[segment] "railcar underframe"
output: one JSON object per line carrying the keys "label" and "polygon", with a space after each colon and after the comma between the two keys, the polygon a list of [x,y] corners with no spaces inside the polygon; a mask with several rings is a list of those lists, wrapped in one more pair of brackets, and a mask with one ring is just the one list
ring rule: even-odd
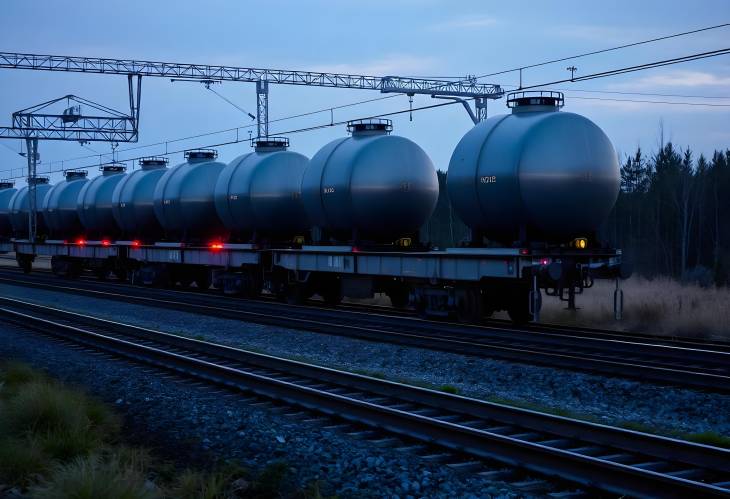
{"label": "railcar underframe", "polygon": [[300,303],[317,294],[327,303],[336,304],[344,298],[370,298],[376,293],[386,293],[395,307],[411,306],[424,316],[454,317],[465,322],[476,322],[500,310],[506,310],[514,322],[521,323],[539,319],[543,294],[557,296],[574,309],[576,295],[591,287],[596,278],[615,279],[614,308],[617,318],[621,316],[623,301],[620,279],[628,276],[619,250],[532,250],[525,248],[451,248],[439,251],[363,251],[351,246],[303,246],[299,248],[262,248],[249,244],[212,244],[207,247],[192,247],[179,243],[159,243],[144,246],[136,241],[47,241],[35,244],[23,239],[0,243],[0,252],[15,252],[19,267],[30,273],[35,256],[49,256],[54,274],[73,278],[88,270],[103,279],[112,274],[136,284],[161,287],[194,285],[206,289],[212,286],[227,294],[237,294],[252,297],[266,292],[292,303]]}

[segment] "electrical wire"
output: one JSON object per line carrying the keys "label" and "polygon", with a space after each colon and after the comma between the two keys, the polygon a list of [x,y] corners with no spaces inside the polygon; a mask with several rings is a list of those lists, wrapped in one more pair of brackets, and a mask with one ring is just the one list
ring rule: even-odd
{"label": "electrical wire", "polygon": [[[359,105],[393,98],[405,95],[401,93],[394,93],[385,96],[357,101],[336,106],[332,106],[316,110],[269,120],[270,124],[313,115]],[[252,129],[256,127],[256,124],[233,128],[204,133],[142,145],[135,146],[117,150],[117,152],[125,152],[142,149],[171,144],[178,142],[196,139],[208,136],[236,132],[240,130]],[[61,163],[81,160],[103,156],[108,156],[113,153],[98,153],[93,155],[87,155],[68,158],[51,162],[51,164],[61,162]]]}
{"label": "electrical wire", "polygon": [[532,68],[539,67],[559,62],[562,62],[599,54],[642,45],[703,32],[716,29],[729,27],[730,23],[717,24],[719,25],[710,26],[693,30],[640,41],[599,50],[579,54],[561,58],[549,60],[533,64],[476,76],[477,79],[481,78],[509,73]]}
{"label": "electrical wire", "polygon": [[[653,97],[671,97],[682,98],[705,99],[730,100],[730,96],[714,96],[698,95],[676,94],[653,93],[647,92],[612,91],[608,90],[596,90],[569,88],[555,88],[556,91],[607,94],[644,96]],[[502,84],[503,87],[511,87],[515,89],[520,88],[516,85]]]}
{"label": "electrical wire", "polygon": [[693,54],[654,62],[614,69],[586,75],[558,80],[551,82],[534,85],[523,86],[517,89],[522,90],[555,85],[569,82],[584,81],[634,72],[686,62],[730,54],[730,48],[724,48],[711,51]]}
{"label": "electrical wire", "polygon": [[207,89],[240,111],[245,114],[253,120],[256,120],[256,116],[247,111],[230,100],[221,94],[217,92],[209,85],[207,85]]}
{"label": "electrical wire", "polygon": [[[461,101],[449,101],[445,102],[411,109],[410,108],[392,112],[372,115],[354,119],[359,120],[378,118],[443,107],[461,103]],[[342,121],[334,122],[302,128],[284,131],[272,132],[270,136],[283,135],[292,135],[346,124],[353,119],[350,119]],[[203,145],[194,148],[196,149],[214,148],[237,144],[249,140],[238,138],[234,140]],[[190,147],[172,151],[166,151],[165,153],[157,154],[157,156],[170,156],[174,154],[179,154],[191,149]],[[122,159],[118,159],[118,162],[130,162],[142,159],[147,156],[140,156]],[[91,168],[98,167],[98,163],[74,167],[74,169],[83,170]],[[63,171],[50,169],[41,173],[46,175]],[[10,179],[24,178],[23,175],[12,176],[12,169]]]}
{"label": "electrical wire", "polygon": [[708,103],[693,103],[689,102],[667,101],[642,100],[634,99],[604,98],[598,97],[570,96],[571,99],[588,100],[608,101],[615,102],[621,102],[644,103],[657,104],[680,105],[694,106],[715,107],[730,107],[730,104]]}

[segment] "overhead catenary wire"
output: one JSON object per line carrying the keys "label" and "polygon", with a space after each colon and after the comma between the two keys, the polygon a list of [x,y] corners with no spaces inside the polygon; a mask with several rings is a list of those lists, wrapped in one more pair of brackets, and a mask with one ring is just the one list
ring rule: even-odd
{"label": "overhead catenary wire", "polygon": [[[379,118],[397,115],[443,107],[462,103],[459,101],[450,101],[416,108],[409,108],[397,111],[356,118],[296,129],[283,131],[274,132],[270,135],[290,135],[301,133],[337,126],[344,125],[353,120],[361,120]],[[242,138],[238,137],[233,140],[215,143],[196,146],[195,149],[202,148],[214,148],[237,144],[249,140],[248,138]],[[191,149],[190,147],[180,149],[156,154],[156,156],[170,156],[175,154],[179,154]],[[147,154],[142,156],[132,157],[121,159],[117,159],[118,162],[126,162],[137,161],[148,156]],[[82,166],[75,166],[74,169],[82,170],[97,167],[99,163],[95,163]],[[50,174],[62,172],[64,170],[50,170],[42,173],[44,174]],[[11,179],[24,178],[24,175],[11,175],[7,178]]]}
{"label": "overhead catenary wire", "polygon": [[[126,152],[171,144],[179,142],[201,138],[208,136],[217,135],[236,132],[238,130],[244,130],[256,128],[255,124],[236,127],[171,139],[143,145],[134,146],[122,149],[118,149],[116,153],[121,153]],[[388,95],[375,98],[367,99],[319,109],[269,120],[269,123],[275,123],[322,113],[373,102],[385,100],[403,96],[405,94],[399,93],[394,93]],[[79,156],[51,162],[50,164],[77,161],[92,158],[98,158],[100,154]],[[101,156],[109,156],[113,153],[102,153]]]}
{"label": "overhead catenary wire", "polygon": [[677,105],[693,106],[714,107],[730,107],[730,104],[711,103],[697,102],[699,103],[672,101],[657,101],[651,100],[629,99],[597,97],[575,96],[570,96],[571,99],[604,101],[617,102],[642,103],[654,104]]}
{"label": "overhead catenary wire", "polygon": [[720,56],[730,54],[730,48],[724,48],[715,50],[687,55],[658,61],[620,68],[569,78],[533,85],[518,87],[518,90],[524,90],[550,86],[564,83],[573,82],[584,81],[612,76],[676,64],[686,62]]}
{"label": "overhead catenary wire", "polygon": [[710,26],[692,30],[654,38],[593,51],[555,59],[548,60],[532,64],[480,75],[476,76],[477,79],[486,77],[499,75],[518,71],[576,59],[637,46],[675,38],[722,28],[730,27],[730,23],[724,23],[716,25]]}

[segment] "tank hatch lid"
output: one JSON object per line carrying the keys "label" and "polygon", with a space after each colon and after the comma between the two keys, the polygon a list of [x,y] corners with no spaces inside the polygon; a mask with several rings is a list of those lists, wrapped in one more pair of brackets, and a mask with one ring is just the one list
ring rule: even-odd
{"label": "tank hatch lid", "polygon": [[184,152],[184,156],[186,160],[191,161],[208,161],[216,159],[218,155],[217,151],[212,149],[194,149],[192,150],[188,150]]}
{"label": "tank hatch lid", "polygon": [[31,184],[39,185],[48,184],[51,178],[47,177],[36,177],[28,179],[28,183]]}
{"label": "tank hatch lid", "polygon": [[146,157],[139,160],[139,164],[142,170],[151,170],[163,168],[167,167],[169,162],[168,158],[162,157]]}
{"label": "tank hatch lid", "polygon": [[524,112],[535,112],[539,111],[546,112],[559,110],[564,104],[564,95],[562,92],[548,91],[521,91],[508,94],[507,99],[507,107],[511,108],[513,113]]}
{"label": "tank hatch lid", "polygon": [[67,181],[75,180],[79,179],[86,178],[88,174],[88,172],[84,170],[68,170],[64,172],[64,175]]}
{"label": "tank hatch lid", "polygon": [[12,181],[11,181],[4,180],[0,181],[0,189],[6,189],[13,188],[14,186],[14,182]]}
{"label": "tank hatch lid", "polygon": [[127,168],[123,163],[111,163],[100,166],[99,169],[104,176],[116,174],[125,172]]}
{"label": "tank hatch lid", "polygon": [[347,126],[347,131],[351,133],[353,136],[366,135],[380,135],[389,134],[393,129],[392,121],[388,119],[368,118],[369,119],[364,119],[348,121]]}
{"label": "tank hatch lid", "polygon": [[261,138],[252,139],[251,144],[257,152],[264,152],[286,150],[289,146],[289,139],[285,137],[267,137]]}

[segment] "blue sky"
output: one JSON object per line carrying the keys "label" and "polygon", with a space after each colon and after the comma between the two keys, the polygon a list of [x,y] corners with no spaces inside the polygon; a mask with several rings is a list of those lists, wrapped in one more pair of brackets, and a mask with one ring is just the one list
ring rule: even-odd
{"label": "blue sky", "polygon": [[[431,0],[311,1],[144,1],[106,2],[77,0],[73,2],[4,0],[0,9],[0,51],[125,58],[384,75],[456,76],[486,73],[730,21],[730,1],[639,1],[467,2]],[[648,151],[656,149],[661,125],[666,139],[709,155],[715,148],[730,148],[730,108],[592,100],[584,97],[730,104],[730,55],[637,73],[558,86],[567,93],[565,110],[585,114],[605,130],[620,154],[633,152],[638,144]],[[160,146],[124,152],[124,148],[252,124],[249,118],[196,83],[172,83],[163,78],[144,78],[143,87],[140,144],[119,144],[119,159],[160,153]],[[0,70],[0,125],[8,126],[12,112],[66,94],[74,94],[124,111],[127,105],[126,78],[115,76]],[[451,106],[394,118],[396,133],[409,137],[424,147],[438,168],[446,169],[453,148],[472,124],[462,107]],[[730,46],[730,29],[723,29],[572,61],[583,74]],[[270,87],[270,117],[277,118],[381,96],[371,91],[274,86]],[[41,172],[54,161],[110,151],[109,144],[91,143],[88,149],[76,143],[45,142],[41,144]],[[310,157],[325,143],[346,133],[343,126],[290,136],[292,148]],[[408,108],[406,96],[334,111],[336,121]],[[255,112],[254,84],[226,83],[215,89],[248,111]],[[525,71],[522,78],[527,86],[566,77],[566,62]],[[24,168],[24,159],[16,154],[20,142],[4,140],[0,150],[0,176],[8,176],[7,170]],[[329,122],[330,112],[272,124],[273,133]],[[721,100],[594,93],[585,90],[727,97]],[[177,144],[175,148],[202,146],[231,138],[232,134],[217,134]],[[250,148],[246,142],[220,148],[220,157],[227,162]],[[518,83],[516,73],[491,78],[504,86]],[[64,167],[92,165],[99,157],[64,162]],[[489,114],[505,113],[504,100],[490,103]],[[428,96],[415,96],[415,107],[434,103]]]}

